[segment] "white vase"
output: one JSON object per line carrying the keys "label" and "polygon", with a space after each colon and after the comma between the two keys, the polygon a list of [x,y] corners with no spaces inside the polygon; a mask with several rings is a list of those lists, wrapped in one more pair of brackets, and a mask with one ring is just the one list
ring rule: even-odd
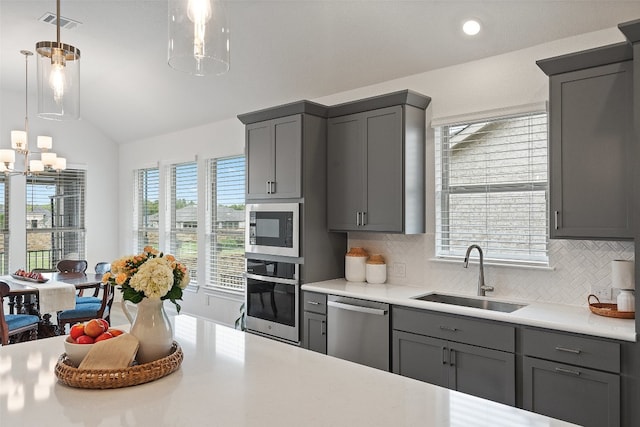
{"label": "white vase", "polygon": [[127,309],[124,299],[122,303],[124,313],[132,324],[130,333],[138,339],[139,345],[136,360],[140,365],[169,356],[173,342],[173,329],[168,317],[164,309],[163,300],[156,298],[144,298],[141,302],[137,304],[137,313],[134,320]]}

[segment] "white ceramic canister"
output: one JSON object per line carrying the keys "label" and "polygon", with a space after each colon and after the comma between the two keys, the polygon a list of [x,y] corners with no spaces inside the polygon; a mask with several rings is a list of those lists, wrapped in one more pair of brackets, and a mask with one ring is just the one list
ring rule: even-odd
{"label": "white ceramic canister", "polygon": [[375,254],[377,255],[371,255],[366,262],[366,281],[371,284],[380,284],[385,283],[387,274],[387,268],[383,256]]}
{"label": "white ceramic canister", "polygon": [[355,247],[350,249],[348,253],[345,256],[345,280],[353,282],[364,282],[366,279],[366,262],[368,255],[364,249],[359,247]]}

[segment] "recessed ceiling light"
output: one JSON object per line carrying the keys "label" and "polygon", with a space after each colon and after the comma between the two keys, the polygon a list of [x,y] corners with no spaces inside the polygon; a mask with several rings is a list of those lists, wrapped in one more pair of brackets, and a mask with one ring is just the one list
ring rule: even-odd
{"label": "recessed ceiling light", "polygon": [[479,22],[475,20],[468,20],[466,21],[465,21],[462,28],[465,34],[470,35],[470,36],[477,35],[480,31],[481,27]]}

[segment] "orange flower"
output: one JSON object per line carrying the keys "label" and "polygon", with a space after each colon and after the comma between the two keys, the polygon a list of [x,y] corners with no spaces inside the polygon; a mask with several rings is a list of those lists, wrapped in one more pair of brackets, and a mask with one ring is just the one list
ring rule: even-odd
{"label": "orange flower", "polygon": [[102,277],[102,283],[107,283],[110,277],[111,277],[111,273],[110,272],[106,272]]}
{"label": "orange flower", "polygon": [[120,273],[116,276],[115,281],[117,285],[122,285],[127,279],[127,275],[124,273]]}
{"label": "orange flower", "polygon": [[174,256],[170,254],[167,254],[166,256],[165,254],[165,258],[170,262],[174,262],[176,260]]}

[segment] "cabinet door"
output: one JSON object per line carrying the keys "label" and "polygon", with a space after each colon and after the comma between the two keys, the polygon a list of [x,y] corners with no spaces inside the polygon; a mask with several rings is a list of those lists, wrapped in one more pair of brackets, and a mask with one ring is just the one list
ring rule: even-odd
{"label": "cabinet door", "polygon": [[304,328],[305,348],[319,353],[326,354],[327,352],[326,316],[320,314],[308,312],[304,312],[303,318],[304,322]]}
{"label": "cabinet door", "polygon": [[302,119],[300,114],[294,116],[273,120],[273,131],[274,151],[273,156],[275,164],[271,198],[297,198],[301,197],[301,177],[302,171],[301,167],[302,159],[301,155],[302,145]]}
{"label": "cabinet door", "polygon": [[327,146],[328,226],[329,230],[358,230],[358,213],[364,211],[364,162],[365,158],[362,113],[328,119]]}
{"label": "cabinet door", "polygon": [[632,204],[632,116],[633,107],[632,102],[632,67],[630,61],[550,76],[550,184],[551,198],[550,237],[555,238],[580,238],[629,239],[633,237],[631,212]]}
{"label": "cabinet door", "polygon": [[392,358],[393,372],[397,374],[444,387],[448,387],[448,350],[446,341],[434,338],[394,330],[392,336],[393,341],[392,346]]}
{"label": "cabinet door", "polygon": [[533,358],[525,356],[523,362],[523,408],[531,411],[588,427],[618,427],[620,423],[620,377],[617,375]]}
{"label": "cabinet door", "polygon": [[246,199],[268,197],[269,187],[269,182],[274,179],[274,167],[272,143],[271,139],[272,135],[272,126],[271,121],[263,122],[252,124],[246,126],[246,155],[247,159],[246,180]]}
{"label": "cabinet door", "polygon": [[450,366],[449,377],[449,388],[465,393],[510,405],[515,405],[515,354],[463,344],[450,342],[447,359]]}
{"label": "cabinet door", "polygon": [[372,231],[403,232],[403,175],[403,143],[402,106],[395,106],[365,113],[364,120],[366,138],[365,193],[364,230]]}

